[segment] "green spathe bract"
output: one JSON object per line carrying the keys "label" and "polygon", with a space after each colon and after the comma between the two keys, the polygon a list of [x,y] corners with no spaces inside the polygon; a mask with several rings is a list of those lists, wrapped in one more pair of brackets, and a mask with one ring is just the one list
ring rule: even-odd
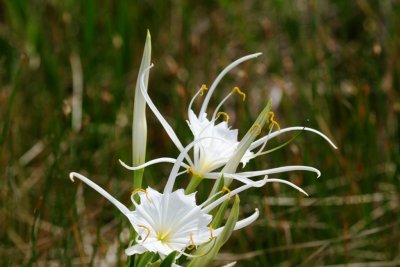
{"label": "green spathe bract", "polygon": [[[259,134],[260,134],[261,130],[266,122],[270,112],[272,108],[272,102],[273,101],[269,100],[266,106],[259,115],[255,122],[242,139],[237,147],[235,152],[233,156],[229,160],[222,170],[222,173],[236,173],[236,170],[240,163],[244,155],[249,149],[250,146]],[[232,180],[227,178],[225,181],[225,186],[228,186]]]}
{"label": "green spathe bract", "polygon": [[218,236],[214,242],[212,241],[199,247],[194,255],[198,257],[192,259],[188,266],[189,267],[202,267],[206,266],[211,263],[223,245],[227,242],[233,231],[237,222],[239,214],[239,209],[240,199],[236,195],[234,203],[229,216],[222,233]]}
{"label": "green spathe bract", "polygon": [[[143,75],[145,90],[147,90],[149,77],[149,74],[144,72],[150,64],[151,58],[151,38],[150,33],[151,32],[147,31],[147,35],[144,50],[140,67],[136,84],[135,93],[133,113],[132,136],[132,162],[135,166],[143,164],[145,161],[146,152],[147,136],[146,108],[146,102],[141,91],[140,86],[140,81]],[[134,172],[134,188],[140,188],[142,184],[143,169],[139,169]]]}

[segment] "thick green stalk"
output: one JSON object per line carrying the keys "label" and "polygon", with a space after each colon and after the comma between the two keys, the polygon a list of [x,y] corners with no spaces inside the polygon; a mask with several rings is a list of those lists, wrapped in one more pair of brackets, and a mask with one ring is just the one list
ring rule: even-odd
{"label": "thick green stalk", "polygon": [[189,183],[185,190],[185,194],[189,194],[195,192],[197,188],[203,179],[203,177],[197,175],[193,175],[191,178]]}

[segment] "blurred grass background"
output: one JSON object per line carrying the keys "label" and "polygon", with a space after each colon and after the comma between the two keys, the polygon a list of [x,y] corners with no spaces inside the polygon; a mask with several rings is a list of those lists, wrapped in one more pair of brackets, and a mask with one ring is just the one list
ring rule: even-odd
{"label": "blurred grass background", "polygon": [[[253,162],[246,169],[273,167],[292,164],[303,164],[318,167],[323,174],[317,181],[313,174],[298,172],[279,175],[302,186],[312,196],[306,199],[290,188],[269,185],[261,190],[251,190],[241,196],[242,217],[259,207],[262,215],[255,224],[234,234],[214,265],[218,266],[233,260],[239,260],[239,266],[400,266],[400,197],[399,97],[400,67],[400,0],[376,1],[279,1],[179,1],[95,1],[5,0],[0,3],[0,189],[0,266],[123,266],[126,259],[123,251],[129,240],[129,224],[114,207],[91,189],[68,179],[69,171],[83,172],[127,205],[132,187],[132,173],[121,168],[118,159],[131,162],[131,129],[133,92],[147,28],[152,34],[154,68],[151,73],[149,92],[157,106],[185,142],[191,139],[185,120],[187,104],[203,82],[209,86],[222,68],[238,57],[255,52],[263,52],[262,56],[235,69],[224,79],[212,99],[214,107],[234,86],[238,86],[249,95],[244,105],[238,96],[224,105],[234,125],[243,135],[268,99],[273,98],[276,118],[282,127],[301,125],[319,129],[332,138],[339,148],[336,152],[319,137],[305,133],[288,146]],[[177,156],[177,151],[154,116],[148,111],[149,139],[147,159],[163,156]],[[73,131],[71,119],[73,87],[73,75],[83,82],[83,105],[82,126]],[[163,188],[171,165],[146,168],[145,183],[158,189]],[[289,139],[288,135],[270,143],[271,148]]]}

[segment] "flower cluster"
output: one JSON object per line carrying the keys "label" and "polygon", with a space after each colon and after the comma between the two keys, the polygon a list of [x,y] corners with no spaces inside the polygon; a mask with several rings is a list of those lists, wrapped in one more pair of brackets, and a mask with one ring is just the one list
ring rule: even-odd
{"label": "flower cluster", "polygon": [[[297,127],[281,128],[274,118],[274,114],[271,110],[271,102],[268,102],[252,126],[240,141],[238,137],[238,130],[229,126],[229,114],[220,111],[227,99],[236,93],[245,100],[246,96],[238,87],[234,87],[230,93],[221,101],[210,115],[207,113],[209,101],[222,78],[231,70],[243,62],[262,55],[258,53],[240,58],[229,65],[219,74],[209,89],[203,84],[189,103],[187,118],[188,129],[193,134],[193,141],[186,146],[182,144],[174,130],[159,111],[147,92],[149,72],[153,65],[149,65],[151,52],[150,39],[148,35],[136,86],[133,134],[134,166],[130,166],[120,160],[121,164],[129,170],[138,171],[156,163],[172,163],[173,166],[163,191],[159,192],[149,187],[145,189],[141,188],[141,176],[131,196],[134,210],[131,210],[87,177],[75,172],[70,173],[71,180],[79,179],[101,194],[119,209],[128,219],[132,225],[136,237],[125,251],[127,255],[140,255],[150,252],[157,253],[162,260],[174,252],[174,261],[183,255],[189,260],[195,258],[196,260],[207,253],[192,253],[196,247],[199,251],[208,247],[207,254],[214,255],[223,244],[232,231],[243,228],[255,221],[259,215],[258,209],[248,217],[240,220],[234,216],[230,216],[225,225],[220,226],[226,207],[225,203],[244,190],[261,187],[268,183],[274,182],[286,184],[307,195],[300,187],[286,180],[268,177],[271,175],[284,172],[301,170],[315,172],[319,178],[320,172],[316,168],[308,166],[284,166],[270,169],[246,171],[238,171],[241,162],[243,168],[249,161],[272,151],[266,149],[268,141],[282,134],[292,131],[308,131],[318,134],[336,148],[329,138],[317,130],[306,127]],[[145,113],[146,103],[158,119],[180,153],[176,158],[164,157],[144,162],[146,137],[147,131]],[[203,179],[214,179],[215,183],[207,199],[201,203],[196,202],[196,190]],[[188,173],[191,177],[187,188],[174,189],[175,182],[178,177]],[[195,100],[206,93],[200,111],[196,114],[192,107]],[[234,189],[229,189],[232,179],[243,184]],[[268,126],[268,132],[265,136],[258,138],[264,126]],[[211,256],[206,258],[200,266],[204,266]],[[231,213],[238,210],[238,206],[232,207]],[[219,121],[222,116],[225,120]]]}

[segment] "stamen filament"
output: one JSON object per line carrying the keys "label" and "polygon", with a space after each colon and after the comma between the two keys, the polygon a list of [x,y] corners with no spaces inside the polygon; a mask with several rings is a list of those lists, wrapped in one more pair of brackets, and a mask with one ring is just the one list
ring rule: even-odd
{"label": "stamen filament", "polygon": [[145,194],[147,199],[150,201],[148,202],[152,202],[148,195],[148,194],[147,190],[141,188],[137,188],[133,190],[131,194],[131,196],[133,196],[138,193],[141,192]]}
{"label": "stamen filament", "polygon": [[232,91],[232,93],[236,93],[235,92],[242,96],[243,97],[243,101],[245,101],[246,97],[246,94],[239,89],[239,87],[234,87]]}
{"label": "stamen filament", "polygon": [[212,224],[209,225],[210,233],[210,238],[208,239],[212,240],[214,237],[213,233],[213,229]]}
{"label": "stamen filament", "polygon": [[191,244],[190,246],[187,246],[188,251],[189,250],[193,250],[195,248],[195,244],[193,240],[193,236],[191,232],[190,235],[191,236],[189,236]]}
{"label": "stamen filament", "polygon": [[231,195],[231,190],[225,186],[224,186],[221,191],[224,193],[227,192],[227,196],[229,200],[231,198],[230,193]]}
{"label": "stamen filament", "polygon": [[147,231],[147,235],[146,236],[143,240],[142,242],[145,242],[146,240],[149,236],[151,231],[150,228],[144,225],[139,224],[138,226],[137,224],[138,227],[143,228]]}
{"label": "stamen filament", "polygon": [[205,91],[209,90],[208,89],[206,85],[204,84],[203,84],[200,89],[201,93],[200,91],[200,96],[203,96]]}
{"label": "stamen filament", "polygon": [[229,98],[230,97],[236,92],[241,95],[243,96],[243,101],[244,101],[246,96],[238,87],[234,87],[230,93],[219,103],[215,110],[213,114],[212,119],[213,120],[219,115],[217,114],[219,110],[222,106]]}
{"label": "stamen filament", "polygon": [[[262,155],[263,151],[266,146],[268,141],[270,140],[268,138],[264,140],[266,141],[263,143],[261,147],[258,151],[258,152],[253,155],[253,158],[257,157],[261,155]],[[271,132],[272,132],[272,128],[271,127],[267,136],[270,136]]]}
{"label": "stamen filament", "polygon": [[279,131],[281,129],[279,124],[278,122],[274,120],[274,116],[275,116],[274,112],[270,111],[268,117],[267,121],[269,121],[270,125],[269,124],[269,129],[272,129],[275,124],[278,128]]}
{"label": "stamen filament", "polygon": [[262,129],[263,128],[259,125],[261,124],[255,123],[250,129],[250,131],[255,131],[255,129],[258,129],[258,133],[255,135],[259,135],[261,133]]}
{"label": "stamen filament", "polygon": [[230,116],[225,112],[218,112],[216,118],[218,118],[222,115],[225,116],[227,124],[229,122],[230,118]]}

